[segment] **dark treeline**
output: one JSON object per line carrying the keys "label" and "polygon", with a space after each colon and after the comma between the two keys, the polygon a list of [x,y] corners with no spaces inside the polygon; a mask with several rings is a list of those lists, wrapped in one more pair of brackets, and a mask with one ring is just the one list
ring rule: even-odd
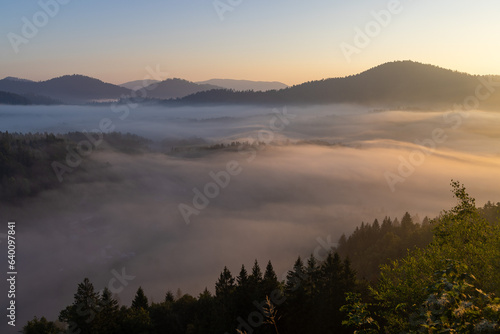
{"label": "dark treeline", "polygon": [[326,258],[321,262],[311,256],[305,263],[299,256],[283,282],[279,281],[270,260],[263,271],[256,260],[249,272],[243,264],[239,272],[235,277],[226,266],[215,284],[215,295],[206,289],[196,298],[188,294],[182,294],[179,290],[176,296],[170,291],[166,292],[163,301],[150,303],[142,287],[138,289],[130,307],[120,306],[107,287],[101,292],[96,292],[92,283],[87,278],[78,285],[73,304],[60,311],[59,322],[48,321],[44,318],[35,318],[24,327],[24,333],[64,333],[62,322],[67,325],[66,331],[70,333],[88,333],[97,334],[128,333],[132,334],[143,333],[235,333],[239,330],[248,333],[274,333],[277,327],[285,333],[350,333],[348,329],[342,326],[343,316],[340,311],[340,307],[345,304],[345,293],[356,291],[356,278],[348,260],[342,260],[338,254],[330,252]]}
{"label": "dark treeline", "polygon": [[[57,177],[53,163],[57,162],[65,166],[68,171],[67,175],[73,174],[74,171],[81,171],[85,168],[74,168],[76,159],[84,160],[93,150],[104,148],[114,149],[123,153],[132,154],[146,150],[150,141],[136,135],[116,133],[85,134],[80,132],[72,132],[62,135],[57,135],[50,133],[30,133],[22,134],[18,133],[0,132],[0,200],[7,201],[15,201],[23,197],[36,195],[41,191],[58,187],[61,183]],[[72,162],[71,166],[67,165],[69,154]]]}
{"label": "dark treeline", "polygon": [[[500,314],[500,299],[494,296],[499,293],[500,225],[500,203],[488,203],[481,208],[476,208],[473,201],[458,183],[453,183],[455,194],[460,201],[456,207],[431,221],[426,218],[421,221],[407,213],[399,220],[386,217],[382,223],[363,224],[349,237],[342,236],[337,252],[333,249],[322,260],[311,256],[304,262],[299,256],[283,282],[279,280],[270,261],[263,271],[256,259],[250,271],[243,264],[236,276],[225,266],[215,284],[215,295],[206,289],[196,297],[178,291],[176,295],[168,290],[161,302],[150,302],[141,286],[138,290],[130,306],[119,306],[116,297],[106,288],[98,293],[88,278],[79,284],[72,304],[61,310],[58,322],[35,318],[25,325],[24,333],[266,333],[351,333],[356,330],[360,333],[436,333],[453,328],[458,333],[497,333]],[[353,267],[361,268],[368,265],[365,275],[357,274]],[[371,274],[380,279],[371,281],[368,289],[366,279]],[[339,252],[346,254],[353,259],[342,258]]]}
{"label": "dark treeline", "polygon": [[[389,217],[385,217],[381,224],[376,218],[372,224],[362,222],[360,226],[356,227],[353,233],[347,237],[343,234],[339,240],[339,244],[336,250],[340,256],[349,258],[352,264],[352,268],[356,271],[358,279],[370,282],[375,283],[379,276],[381,266],[402,258],[406,256],[408,252],[420,248],[424,248],[432,242],[434,225],[430,219],[426,217],[420,221],[418,215],[412,217],[407,211],[399,221],[397,217],[393,220]],[[488,202],[483,207],[478,209],[479,214],[491,224],[495,224],[500,216],[500,203],[495,204]]]}
{"label": "dark treeline", "polygon": [[[107,149],[127,154],[137,154],[153,150],[153,142],[143,137],[129,133],[123,134],[118,132],[102,133],[93,133],[71,132],[63,134],[43,133],[18,133],[0,132],[0,200],[13,202],[28,196],[33,196],[44,190],[56,188],[62,184],[56,174],[64,172],[64,180],[70,179],[85,170],[87,165],[92,163],[91,154],[95,151]],[[230,143],[220,143],[210,144],[201,139],[196,140],[164,141],[159,143],[159,150],[169,155],[175,155],[189,157],[211,152],[220,151],[237,152],[243,150],[260,150],[269,145],[300,145],[304,144],[319,145],[340,145],[316,141],[301,141],[294,143],[287,141],[281,143],[275,142],[267,143],[260,141],[234,141]],[[57,166],[53,166],[54,162],[57,162]]]}
{"label": "dark treeline", "polygon": [[182,140],[174,142],[170,140],[164,141],[160,143],[162,152],[171,155],[182,155],[187,157],[192,154],[214,151],[220,151],[237,152],[249,150],[261,150],[269,146],[290,146],[294,145],[298,146],[303,145],[309,145],[329,147],[339,146],[348,147],[350,146],[339,142],[331,143],[327,141],[314,139],[293,141],[287,139],[283,141],[252,141],[233,141],[229,143],[222,143],[210,144],[193,139],[192,141]]}
{"label": "dark treeline", "polygon": [[8,92],[0,91],[0,104],[17,105],[29,105],[33,103],[27,98],[23,96],[16,94]]}
{"label": "dark treeline", "polygon": [[66,142],[63,138],[47,133],[24,134],[0,132],[0,199],[5,200],[15,200],[21,197],[34,195],[43,190],[53,188],[59,183],[53,170],[50,164],[54,161],[64,160],[66,155]]}
{"label": "dark treeline", "polygon": [[31,93],[17,94],[9,92],[0,91],[0,104],[13,105],[49,105],[62,104],[60,101],[44,96]]}
{"label": "dark treeline", "polygon": [[427,246],[432,240],[432,227],[428,218],[426,217],[420,222],[418,216],[412,217],[407,211],[400,221],[396,218],[392,221],[390,217],[385,217],[381,224],[376,218],[372,224],[361,223],[348,238],[344,235],[340,238],[337,250],[341,256],[348,257],[352,261],[353,267],[356,271],[359,278],[367,280],[371,282],[375,282],[380,271],[380,265],[386,264],[393,260],[399,259],[405,256],[409,250],[413,250],[417,247],[421,248]]}

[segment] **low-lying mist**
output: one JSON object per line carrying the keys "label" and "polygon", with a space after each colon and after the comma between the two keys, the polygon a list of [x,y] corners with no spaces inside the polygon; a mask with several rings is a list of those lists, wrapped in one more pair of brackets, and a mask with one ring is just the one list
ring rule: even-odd
{"label": "low-lying mist", "polygon": [[36,315],[55,319],[60,310],[71,303],[78,283],[88,276],[98,290],[108,285],[118,272],[136,277],[126,281],[117,297],[122,303],[129,304],[138,287],[142,286],[151,301],[162,301],[167,289],[197,295],[206,287],[213,291],[214,282],[226,264],[235,276],[243,262],[248,268],[257,258],[262,268],[271,259],[278,276],[284,275],[298,255],[307,256],[323,245],[331,245],[344,233],[349,234],[359,224],[388,216],[400,218],[406,212],[432,218],[455,204],[450,191],[450,179],[456,179],[463,183],[480,206],[487,201],[500,201],[500,151],[499,140],[500,113],[479,111],[460,113],[445,111],[379,111],[348,105],[263,108],[238,106],[232,107],[169,108],[149,107],[130,108],[127,118],[109,108],[73,107],[0,107],[0,130],[12,132],[50,132],[61,133],[95,129],[103,118],[111,119],[115,131],[136,133],[159,143],[204,142],[208,145],[241,141],[266,143],[241,150],[222,149],[202,152],[191,157],[154,150],[132,155],[106,150],[95,150],[57,189],[45,192],[16,204],[2,204],[0,222],[16,221],[18,245],[18,302],[23,306],[19,315],[19,325]]}

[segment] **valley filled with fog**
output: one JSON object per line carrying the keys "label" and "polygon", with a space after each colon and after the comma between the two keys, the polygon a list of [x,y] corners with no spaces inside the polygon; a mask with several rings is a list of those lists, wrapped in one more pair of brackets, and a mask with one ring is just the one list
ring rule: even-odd
{"label": "valley filled with fog", "polygon": [[[280,280],[298,255],[307,256],[323,245],[333,245],[343,233],[350,234],[362,221],[368,222],[388,216],[400,218],[405,212],[434,218],[441,210],[451,208],[455,202],[450,191],[451,178],[462,182],[480,206],[489,200],[497,203],[500,183],[500,112],[473,110],[467,112],[439,111],[382,110],[350,105],[257,107],[247,106],[173,107],[122,105],[97,107],[75,106],[0,106],[0,131],[65,133],[73,131],[96,131],[102,128],[123,133],[132,133],[151,140],[149,150],[139,154],[125,154],[110,148],[96,149],[83,159],[83,163],[65,176],[61,186],[15,203],[2,203],[0,221],[16,220],[17,226],[20,295],[16,297],[28,319],[35,313],[54,318],[64,306],[70,304],[77,285],[87,275],[99,288],[115,277],[112,270],[134,276],[117,296],[121,303],[129,303],[140,284],[151,301],[160,301],[168,289],[198,295],[208,283],[214,281],[225,265],[235,274],[243,262],[250,267],[256,256],[262,267],[271,259]],[[227,149],[195,150],[191,147],[229,144]],[[222,172],[228,176],[220,187],[213,178]],[[204,194],[205,201],[192,203],[198,192]]]}

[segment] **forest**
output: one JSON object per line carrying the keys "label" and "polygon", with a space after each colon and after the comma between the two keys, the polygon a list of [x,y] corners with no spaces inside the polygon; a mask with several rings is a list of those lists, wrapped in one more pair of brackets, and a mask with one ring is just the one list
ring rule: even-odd
{"label": "forest", "polygon": [[[28,133],[24,134],[18,133],[0,132],[0,200],[14,202],[28,196],[35,196],[41,191],[59,187],[61,183],[57,176],[57,168],[66,168],[69,175],[75,170],[67,166],[68,160],[73,161],[77,154],[80,162],[94,150],[106,148],[128,154],[136,154],[146,149],[149,142],[147,139],[129,133],[125,134],[114,132],[110,133],[92,134],[91,138],[97,138],[90,144],[89,135],[81,132],[72,132],[61,135],[50,133]],[[83,145],[87,145],[83,154],[81,153]],[[90,159],[85,159],[88,164],[92,163]],[[80,170],[85,171],[84,165]]]}
{"label": "forest", "polygon": [[308,259],[297,258],[283,281],[279,280],[270,260],[263,270],[256,260],[249,271],[243,264],[238,273],[233,273],[225,266],[216,281],[213,294],[207,289],[195,297],[178,290],[176,294],[168,289],[160,302],[150,302],[146,296],[147,287],[139,288],[130,306],[121,305],[109,287],[98,290],[87,277],[77,286],[73,303],[61,310],[57,322],[35,317],[23,327],[23,333],[284,333],[499,333],[500,312],[500,203],[489,202],[480,208],[459,181],[451,181],[451,187],[458,204],[432,220],[426,217],[421,221],[407,212],[401,219],[385,217],[381,224],[376,220],[370,224],[363,223],[349,236],[342,235],[337,248],[331,250],[325,259],[319,260],[311,255]]}

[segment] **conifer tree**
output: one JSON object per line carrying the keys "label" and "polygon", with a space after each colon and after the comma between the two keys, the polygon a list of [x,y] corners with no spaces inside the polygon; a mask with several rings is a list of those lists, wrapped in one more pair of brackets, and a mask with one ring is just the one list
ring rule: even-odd
{"label": "conifer tree", "polygon": [[271,261],[268,261],[265,272],[263,278],[263,288],[262,288],[265,295],[270,296],[272,292],[276,292],[280,290],[280,285],[276,274],[272,265]]}
{"label": "conifer tree", "polygon": [[79,284],[74,299],[73,304],[60,311],[59,320],[68,324],[69,330],[74,332],[76,331],[82,334],[93,334],[98,332],[98,325],[97,316],[100,309],[100,300],[98,294],[94,291],[94,287],[87,277],[83,282]]}
{"label": "conifer tree", "polygon": [[99,302],[100,306],[100,310],[98,314],[99,324],[99,333],[106,334],[111,334],[118,333],[119,328],[118,321],[119,309],[118,300],[114,299],[110,290],[106,286],[103,291]]}
{"label": "conifer tree", "polygon": [[148,310],[149,304],[148,299],[145,295],[143,290],[142,287],[139,287],[134,298],[132,302],[132,308],[137,309],[143,308],[144,310]]}

